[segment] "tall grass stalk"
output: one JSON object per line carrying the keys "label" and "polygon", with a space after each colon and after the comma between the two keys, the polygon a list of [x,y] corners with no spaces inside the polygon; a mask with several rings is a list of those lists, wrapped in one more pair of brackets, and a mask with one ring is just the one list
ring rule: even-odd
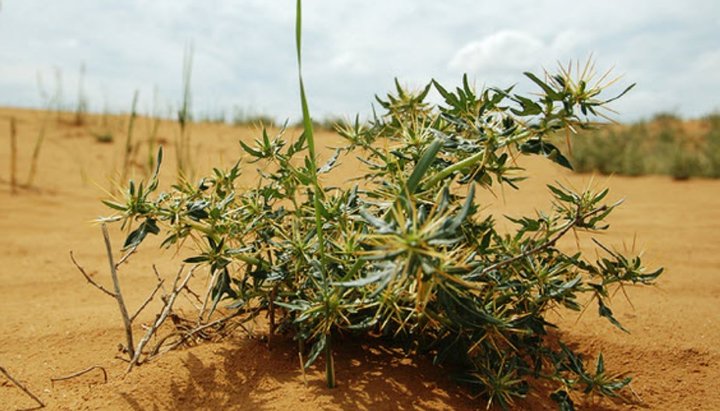
{"label": "tall grass stalk", "polygon": [[157,87],[154,91],[151,128],[149,134],[148,145],[147,172],[149,176],[155,168],[155,154],[157,150],[157,137],[161,121],[160,115],[157,108],[158,96]]}
{"label": "tall grass stalk", "polygon": [[56,120],[60,120],[62,115],[63,105],[64,107],[63,96],[63,76],[62,71],[58,66],[54,67],[55,85],[55,89],[53,97],[54,107],[55,108]]}
{"label": "tall grass stalk", "polygon": [[184,55],[182,79],[183,81],[183,92],[181,105],[178,111],[178,121],[180,128],[180,134],[176,145],[178,173],[180,177],[187,174],[191,168],[190,135],[189,124],[191,120],[191,100],[192,96],[191,91],[192,62],[193,58],[193,46],[191,44],[186,47]]}
{"label": "tall grass stalk", "polygon": [[[317,175],[317,169],[314,134],[313,133],[313,124],[307,101],[302,74],[302,0],[297,0],[296,15],[296,45],[298,69],[298,76],[300,91],[301,103],[303,118],[304,134],[308,144],[310,177],[313,188],[313,193],[315,222],[320,258],[320,269],[322,277],[322,283],[325,300],[329,303],[332,291],[329,286],[325,269],[327,265],[325,254],[325,243],[323,231],[323,219],[321,213],[321,201],[324,193],[320,186]],[[326,381],[329,388],[335,388],[335,373],[330,332],[326,336],[325,353],[326,375]]]}
{"label": "tall grass stalk", "polygon": [[40,96],[44,103],[44,112],[42,115],[42,119],[39,132],[34,145],[28,177],[25,184],[27,187],[31,187],[34,182],[37,170],[37,166],[42,146],[43,145],[47,129],[47,123],[51,115],[51,112],[54,101],[57,96],[50,98],[43,84],[42,78],[39,72],[37,74],[37,85]]}
{"label": "tall grass stalk", "polygon": [[11,117],[10,122],[10,179],[11,193],[16,195],[17,189],[17,178],[16,174],[17,170],[17,136],[16,119],[13,117]]}
{"label": "tall grass stalk", "polygon": [[42,145],[45,139],[47,122],[50,113],[46,111],[43,115],[43,118],[34,147],[31,160],[30,167],[27,180],[25,184],[27,187],[31,187],[34,182],[35,177],[37,172],[37,165],[38,163]]}
{"label": "tall grass stalk", "polygon": [[86,71],[85,63],[82,63],[79,70],[78,83],[78,92],[76,105],[75,110],[75,117],[73,122],[76,126],[80,126],[84,124],[86,120],[86,116],[88,108],[88,104],[87,97],[84,92],[84,79]]}
{"label": "tall grass stalk", "polygon": [[122,181],[126,181],[128,174],[130,165],[132,161],[133,147],[133,133],[134,129],[135,121],[137,117],[137,105],[139,96],[139,92],[136,90],[133,96],[130,115],[124,152],[122,174]]}

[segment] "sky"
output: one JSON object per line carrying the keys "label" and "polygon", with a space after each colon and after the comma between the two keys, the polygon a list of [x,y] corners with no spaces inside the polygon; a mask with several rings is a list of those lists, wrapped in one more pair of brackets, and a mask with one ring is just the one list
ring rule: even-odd
{"label": "sky", "polygon": [[[478,88],[517,85],[517,91],[534,90],[522,72],[553,71],[559,63],[595,59],[599,73],[612,68],[615,75],[623,75],[616,88],[638,83],[633,92],[613,104],[619,121],[634,121],[665,111],[692,118],[720,110],[720,0],[613,0],[595,1],[569,0],[438,1],[434,0],[305,0],[303,11],[303,73],[312,113],[317,117],[366,117],[371,113],[374,97],[392,89],[394,77],[409,88],[419,88],[433,78],[449,88],[459,84],[464,72]],[[138,90],[140,112],[167,115],[177,109],[181,99],[183,56],[189,44],[193,47],[192,106],[196,117],[230,115],[235,110],[296,121],[300,116],[294,36],[295,0],[61,0],[3,0],[0,12],[0,105],[44,107],[51,96],[61,96],[62,105],[76,105],[81,66],[84,70],[82,89],[92,111],[129,111],[134,92]]]}

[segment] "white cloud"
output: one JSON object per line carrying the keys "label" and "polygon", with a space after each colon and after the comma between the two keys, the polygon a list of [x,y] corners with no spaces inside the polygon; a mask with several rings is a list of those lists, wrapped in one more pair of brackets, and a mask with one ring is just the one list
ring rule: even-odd
{"label": "white cloud", "polygon": [[[654,110],[676,106],[680,114],[695,115],[717,108],[718,51],[720,3],[716,0],[650,0],[587,2],[564,0],[509,0],[484,4],[474,1],[394,0],[390,2],[359,0],[312,0],[304,3],[304,69],[312,111],[323,114],[368,113],[373,95],[391,88],[394,76],[415,87],[434,77],[452,86],[465,70],[482,84],[502,86],[522,81],[521,71],[555,67],[556,61],[583,60],[593,52],[601,68],[613,66],[631,82],[639,82],[637,89],[616,105],[628,119],[652,115]],[[0,104],[39,105],[35,73],[41,71],[50,89],[54,66],[63,71],[66,99],[73,99],[78,68],[83,61],[87,65],[86,88],[93,109],[101,109],[106,100],[112,110],[127,110],[134,89],[141,89],[141,107],[152,106],[153,88],[158,87],[163,107],[180,100],[183,47],[192,40],[196,48],[192,82],[196,109],[202,112],[210,109],[254,106],[280,118],[299,116],[294,47],[294,1],[236,0],[193,1],[189,0],[129,0],[121,2],[16,0],[3,2],[0,18]]]}
{"label": "white cloud", "polygon": [[449,63],[449,68],[467,71],[498,71],[508,69],[515,70],[524,69],[537,63],[539,57],[546,55],[549,47],[539,39],[526,33],[515,31],[505,30],[491,35],[481,40],[468,43],[455,53]]}

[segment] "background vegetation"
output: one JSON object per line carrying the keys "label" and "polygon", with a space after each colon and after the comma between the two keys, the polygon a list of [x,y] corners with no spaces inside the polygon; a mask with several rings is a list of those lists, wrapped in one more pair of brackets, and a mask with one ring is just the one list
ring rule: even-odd
{"label": "background vegetation", "polygon": [[715,113],[696,120],[684,121],[671,114],[658,114],[650,120],[626,125],[618,125],[596,130],[583,131],[572,141],[571,150],[563,149],[572,159],[576,172],[598,172],[604,174],[617,174],[633,176],[653,174],[670,175],[677,179],[685,179],[693,177],[720,178],[720,114]]}

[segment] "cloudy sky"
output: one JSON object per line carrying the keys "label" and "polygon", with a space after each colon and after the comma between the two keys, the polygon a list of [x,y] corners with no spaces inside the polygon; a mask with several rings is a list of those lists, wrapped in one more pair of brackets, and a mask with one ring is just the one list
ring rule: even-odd
{"label": "cloudy sky", "polygon": [[[420,0],[306,0],[304,6],[304,74],[312,110],[316,116],[369,114],[373,96],[391,89],[394,76],[408,86],[419,87],[433,77],[453,87],[466,72],[477,86],[507,86],[517,83],[519,88],[530,89],[521,72],[555,68],[558,61],[596,59],[599,71],[614,67],[614,73],[624,75],[621,84],[639,83],[633,92],[613,107],[621,112],[620,120],[642,119],[664,110],[687,116],[698,116],[720,109],[720,0],[607,0],[601,1],[555,0],[452,1]],[[198,114],[230,113],[234,107],[282,118],[298,119],[299,109],[294,43],[294,0],[61,0],[3,0],[0,12],[0,105],[42,106],[42,93],[53,94],[61,87],[64,104],[72,105],[76,99],[80,66],[85,65],[84,89],[93,110],[128,111],[134,90],[140,91],[140,110],[170,112],[181,98],[183,50],[190,43],[195,48],[192,81],[194,111]]]}

